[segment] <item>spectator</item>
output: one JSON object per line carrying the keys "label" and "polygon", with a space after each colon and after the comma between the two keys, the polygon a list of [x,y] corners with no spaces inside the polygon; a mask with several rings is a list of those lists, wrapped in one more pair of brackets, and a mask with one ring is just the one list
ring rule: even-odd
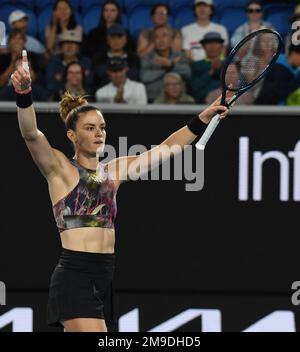
{"label": "spectator", "polygon": [[183,48],[186,52],[186,54],[191,61],[199,61],[205,59],[205,52],[202,46],[199,41],[203,38],[206,33],[211,32],[218,32],[224,40],[224,55],[226,52],[226,48],[228,44],[228,36],[226,28],[223,26],[215,23],[211,21],[214,15],[215,8],[214,10],[213,0],[195,0],[194,4],[194,8],[195,14],[198,22],[182,27]]}
{"label": "spectator", "polygon": [[79,62],[75,61],[69,63],[66,67],[63,76],[63,88],[54,94],[54,101],[61,101],[62,97],[66,91],[70,92],[73,96],[88,95],[86,88],[85,80],[85,70],[83,66]]}
{"label": "spectator", "polygon": [[82,35],[82,27],[77,24],[73,10],[71,4],[69,0],[57,0],[54,5],[52,19],[50,23],[46,28],[46,42],[47,48],[50,54],[55,55],[61,53],[59,43],[60,41],[59,36],[66,31],[71,30],[78,32],[79,35]]}
{"label": "spectator", "polygon": [[162,94],[155,99],[154,104],[191,104],[195,103],[195,99],[185,93],[185,88],[184,83],[180,75],[174,72],[170,72],[165,75],[163,80],[164,84],[163,90]]}
{"label": "spectator", "polygon": [[259,95],[255,102],[256,104],[261,105],[270,105],[285,104],[287,99],[292,99],[292,94],[299,94],[298,90],[300,86],[299,67],[300,69],[300,46],[291,44],[289,48],[288,56],[281,54],[279,58],[270,73],[266,77]]}
{"label": "spectator", "polygon": [[[103,3],[101,11],[101,15],[99,25],[90,32],[87,36],[84,42],[83,51],[84,54],[92,58],[95,54],[107,52],[108,48],[107,43],[107,30],[114,24],[122,24],[122,11],[119,3],[115,0],[108,0]],[[125,49],[127,51],[134,51],[134,44],[129,34],[127,32],[127,41]]]}
{"label": "spectator", "polygon": [[[257,78],[264,70],[272,60],[277,50],[277,40],[274,39],[274,36],[267,33],[261,35],[255,40],[254,40],[252,45],[251,55],[245,55],[240,64],[240,70],[242,75],[246,82],[250,82]],[[261,87],[262,89],[264,79],[261,79],[251,90],[252,94],[255,100],[260,93]]]}
{"label": "spectator", "polygon": [[274,29],[270,23],[263,21],[263,6],[261,2],[257,0],[250,0],[246,8],[247,18],[248,16],[248,21],[242,25],[237,28],[233,34],[231,40],[231,46],[233,47],[236,45],[244,38],[249,34],[258,30],[267,28]]}
{"label": "spectator", "polygon": [[11,30],[20,30],[25,36],[25,48],[26,50],[40,55],[45,53],[45,47],[35,38],[27,34],[28,24],[28,17],[25,12],[24,12],[20,10],[14,10],[9,16],[8,21],[11,28]]}
{"label": "spectator", "polygon": [[[154,49],[154,43],[153,28],[151,29],[146,29],[141,32],[138,39],[137,52],[140,58],[145,57],[143,56]],[[168,17],[170,14],[170,10],[167,4],[162,3],[158,3],[152,7],[151,12],[151,17],[154,27],[163,25],[168,26]],[[182,40],[180,31],[176,30],[177,29],[172,29],[173,42],[172,43],[172,50],[176,52],[182,50]]]}
{"label": "spectator", "polygon": [[127,39],[127,35],[126,31],[122,25],[118,24],[113,24],[107,31],[107,35],[108,51],[96,54],[93,58],[93,70],[95,77],[95,82],[97,87],[101,87],[108,83],[109,83],[109,77],[107,73],[107,64],[108,58],[115,57],[120,57],[126,60],[128,64],[128,77],[132,80],[139,81],[140,60],[136,54],[132,52],[126,50]]}
{"label": "spectator", "polygon": [[123,59],[118,57],[114,57],[109,59],[108,64],[108,71],[111,81],[112,82],[102,88],[101,88],[96,91],[96,101],[103,103],[114,103],[137,104],[147,104],[147,97],[145,87],[142,83],[132,81],[127,78],[127,70],[128,72],[127,62]]}
{"label": "spectator", "polygon": [[[19,59],[23,49],[25,49],[25,43],[26,39],[24,33],[18,30],[14,30],[9,34],[8,39],[7,48],[7,52],[0,55],[0,88],[5,86],[10,83],[10,75],[14,72],[16,65],[17,60]],[[28,56],[36,69],[37,75],[40,71],[42,66],[42,58],[38,55],[34,53],[28,52]]]}
{"label": "spectator", "polygon": [[[37,66],[35,61],[31,60],[31,56],[28,56],[29,63],[29,67],[31,79],[32,94],[34,101],[49,101],[49,93],[43,86],[43,81],[39,73],[39,67]],[[15,101],[16,97],[15,93],[14,88],[9,81],[7,85],[0,89],[0,101]],[[16,60],[14,71],[17,66],[21,66],[22,62],[21,57]]]}
{"label": "spectator", "polygon": [[67,65],[71,62],[76,61],[80,63],[85,69],[86,81],[87,87],[90,87],[92,82],[91,65],[90,59],[80,54],[80,46],[82,42],[82,37],[80,32],[69,30],[71,31],[66,31],[60,35],[60,45],[62,53],[49,58],[46,75],[47,84],[47,88],[53,93],[58,91],[63,88],[63,82],[62,80],[64,71]]}
{"label": "spectator", "polygon": [[153,102],[155,98],[159,95],[163,87],[163,78],[166,73],[171,72],[176,72],[180,74],[184,80],[190,79],[191,72],[187,57],[181,52],[176,52],[172,51],[172,30],[165,25],[154,28],[154,50],[146,54],[142,60],[141,67],[141,80],[146,86],[149,102]]}
{"label": "spectator", "polygon": [[192,70],[191,87],[193,95],[197,103],[204,103],[207,95],[213,90],[221,86],[221,80],[220,78],[221,70],[224,58],[223,51],[224,53],[224,45],[223,47],[224,40],[219,33],[215,32],[208,32],[200,42],[204,49],[206,54],[205,53],[206,59],[192,63]]}

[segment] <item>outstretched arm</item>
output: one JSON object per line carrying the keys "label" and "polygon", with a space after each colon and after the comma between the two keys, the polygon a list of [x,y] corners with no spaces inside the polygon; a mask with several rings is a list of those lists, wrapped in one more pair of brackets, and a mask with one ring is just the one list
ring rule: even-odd
{"label": "outstretched arm", "polygon": [[23,56],[23,66],[18,66],[16,70],[11,76],[13,85],[17,94],[17,102],[18,108],[17,108],[19,127],[22,135],[33,158],[33,159],[45,177],[49,177],[60,169],[60,160],[62,157],[61,152],[52,148],[43,133],[37,129],[37,125],[35,111],[32,104],[31,91],[31,81],[29,72],[23,68],[26,63],[28,64],[27,60],[27,56]]}
{"label": "outstretched arm", "polygon": [[[110,170],[115,177],[115,179],[121,183],[128,180],[136,179],[137,174],[141,176],[157,166],[162,162],[180,153],[184,148],[186,146],[190,144],[197,138],[197,134],[193,133],[187,125],[172,134],[159,145],[137,156],[131,156],[118,158],[111,161],[108,165]],[[229,111],[226,107],[220,105],[220,97],[217,100],[201,113],[200,113],[198,117],[202,124],[208,124],[211,119],[219,110],[223,111],[221,117],[226,117]]]}

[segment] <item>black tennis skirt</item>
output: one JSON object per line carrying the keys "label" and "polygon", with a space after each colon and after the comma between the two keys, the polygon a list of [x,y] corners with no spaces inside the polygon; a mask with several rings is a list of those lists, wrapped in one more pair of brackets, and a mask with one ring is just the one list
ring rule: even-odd
{"label": "black tennis skirt", "polygon": [[113,307],[113,295],[112,282],[115,265],[115,254],[92,253],[75,251],[66,249],[63,249],[58,263],[51,277],[47,310],[47,323],[51,326],[63,326],[62,321],[78,318],[93,318],[104,319],[108,328],[114,329],[115,325],[115,321]]}

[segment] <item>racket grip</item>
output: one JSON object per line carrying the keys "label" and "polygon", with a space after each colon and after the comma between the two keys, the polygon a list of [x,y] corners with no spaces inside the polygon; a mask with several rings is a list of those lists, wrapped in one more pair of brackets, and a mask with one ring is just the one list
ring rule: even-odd
{"label": "racket grip", "polygon": [[207,143],[213,133],[218,125],[221,119],[220,116],[220,114],[218,114],[214,116],[208,125],[205,131],[198,142],[196,144],[196,148],[200,150],[204,150]]}

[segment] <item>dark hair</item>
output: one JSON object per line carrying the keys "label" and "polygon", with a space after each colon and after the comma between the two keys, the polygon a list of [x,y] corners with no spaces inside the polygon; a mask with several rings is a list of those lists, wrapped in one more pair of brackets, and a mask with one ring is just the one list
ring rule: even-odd
{"label": "dark hair", "polygon": [[151,13],[150,11],[151,17],[152,17],[157,9],[157,8],[162,7],[166,8],[168,16],[169,14],[170,16],[170,6],[169,8],[168,4],[164,3],[159,3],[155,4],[151,9]]}
{"label": "dark hair", "polygon": [[288,53],[289,55],[293,52],[300,54],[300,45],[295,45],[291,43],[288,49]]}
{"label": "dark hair", "polygon": [[115,24],[116,23],[122,24],[122,10],[120,4],[115,0],[106,0],[103,4],[101,10],[101,14],[99,23],[98,27],[99,26],[100,31],[106,34],[106,25],[104,15],[104,10],[105,6],[109,4],[114,5],[117,9],[118,13]]}
{"label": "dark hair", "polygon": [[22,31],[18,29],[13,29],[15,30],[12,30],[8,36],[8,42],[13,38],[19,35],[21,36],[24,41],[26,41],[26,39],[25,35]]}
{"label": "dark hair", "polygon": [[[215,6],[213,5],[208,5],[206,6],[210,6],[212,11],[212,13],[210,17],[210,20],[212,20],[213,16],[214,18],[215,12]],[[197,3],[193,5],[194,16],[195,15],[196,17],[196,7],[200,4],[202,3]]]}
{"label": "dark hair", "polygon": [[246,8],[247,10],[249,6],[253,4],[260,6],[262,9],[263,7],[263,3],[261,1],[257,0],[250,0],[247,5]]}
{"label": "dark hair", "polygon": [[91,105],[90,106],[85,98],[88,96],[82,95],[78,96],[74,96],[68,92],[65,92],[60,103],[60,116],[64,123],[67,130],[71,129],[75,131],[76,130],[76,126],[81,114],[87,113],[87,112],[96,110],[99,111],[99,109]]}
{"label": "dark hair", "polygon": [[[53,7],[53,13],[57,8],[57,7],[60,2],[64,2],[69,6],[71,10],[71,14],[67,27],[68,30],[76,28],[77,24],[72,5],[70,1],[68,0],[56,0]],[[58,24],[56,33],[59,34],[62,32],[62,29],[59,22]],[[50,24],[51,27],[53,24],[53,19],[52,17]]]}
{"label": "dark hair", "polygon": [[68,71],[71,65],[76,65],[80,66],[81,69],[82,79],[83,88],[85,88],[86,83],[86,79],[85,70],[84,68],[79,61],[73,61],[68,64],[67,65],[64,70],[63,77],[65,84],[67,80]]}

